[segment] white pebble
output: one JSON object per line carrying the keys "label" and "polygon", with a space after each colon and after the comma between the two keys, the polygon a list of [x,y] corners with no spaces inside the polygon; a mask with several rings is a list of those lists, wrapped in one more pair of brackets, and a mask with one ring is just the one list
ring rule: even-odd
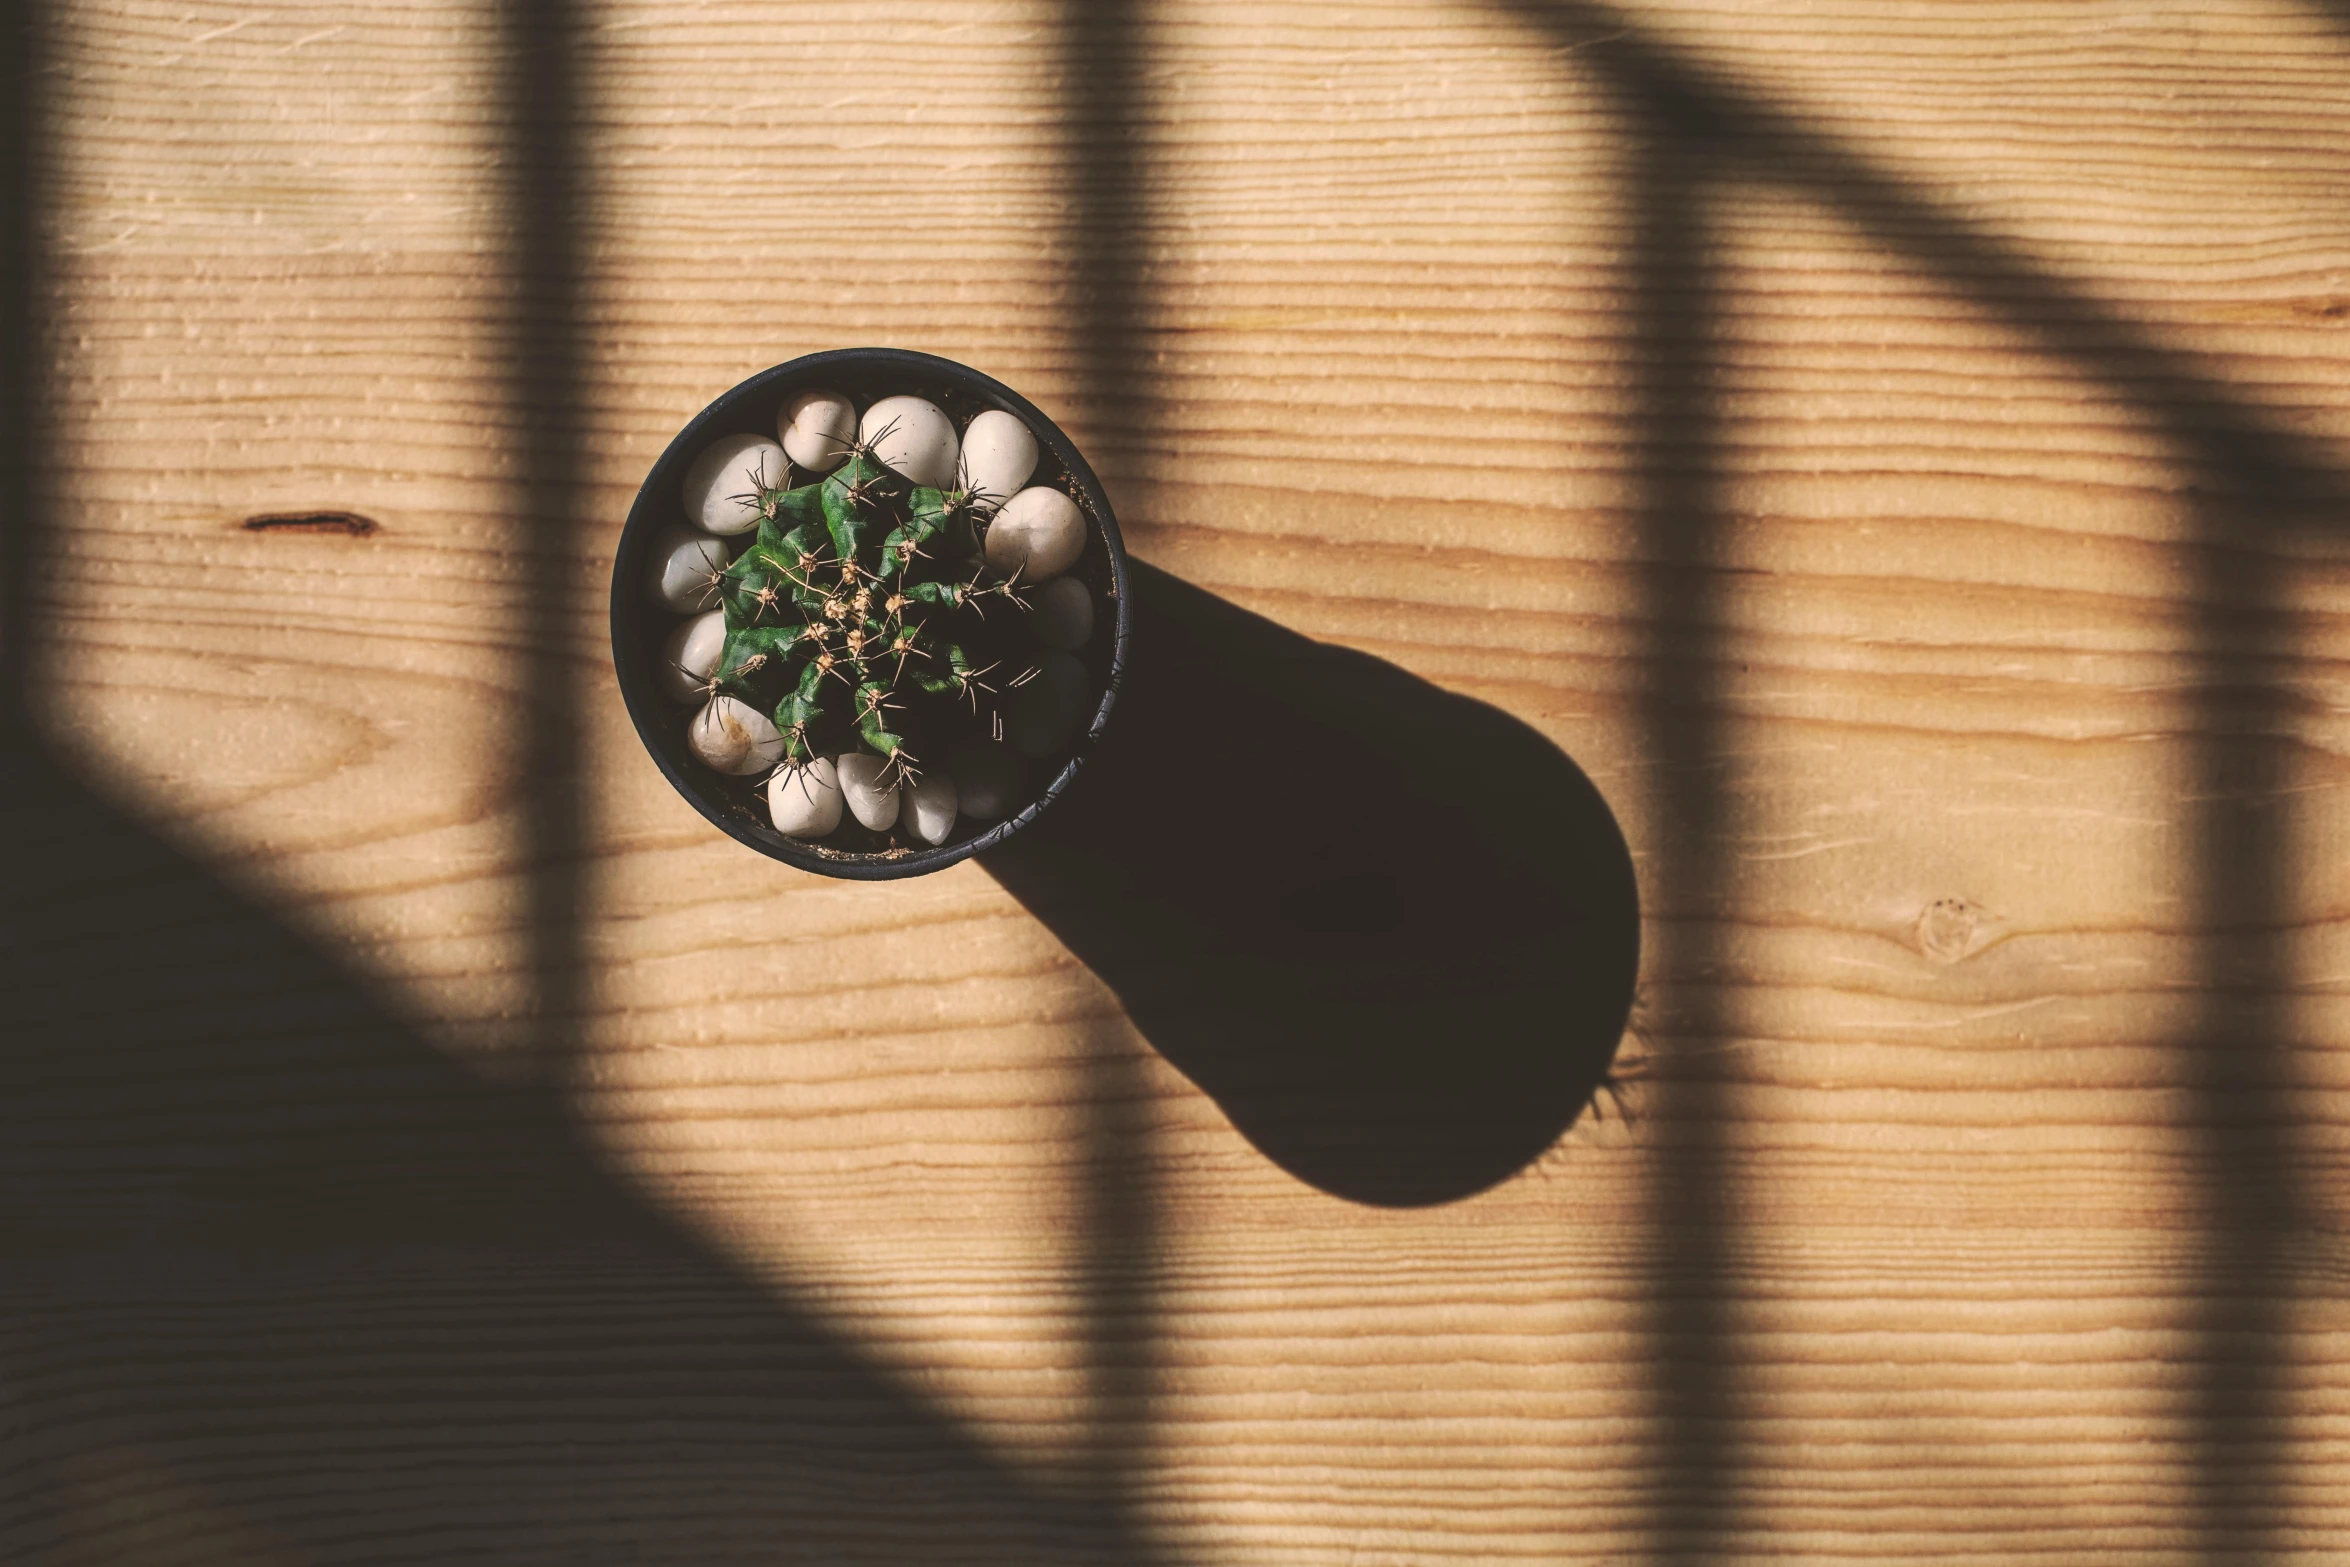
{"label": "white pebble", "polygon": [[961,813],[979,821],[995,821],[1009,814],[1019,795],[1019,770],[1017,761],[1001,744],[987,743],[959,752],[952,760],[951,767]]}
{"label": "white pebble", "polygon": [[1032,598],[1032,624],[1037,639],[1047,647],[1072,652],[1086,645],[1093,632],[1095,616],[1093,598],[1087,585],[1076,577],[1057,577],[1036,590]]}
{"label": "white pebble", "polygon": [[784,765],[768,781],[767,790],[772,822],[779,833],[802,839],[822,838],[839,826],[845,801],[833,758],[819,756],[802,765]]}
{"label": "white pebble", "polygon": [[731,563],[726,545],[718,539],[680,527],[664,528],[652,542],[650,585],[656,600],[675,612],[692,615],[713,607],[719,598],[718,577]]}
{"label": "white pebble", "polygon": [[738,434],[720,437],[689,465],[683,485],[685,516],[712,534],[731,535],[752,531],[761,519],[757,492],[783,485],[786,473],[785,450],[775,442],[756,435]]}
{"label": "white pebble", "polygon": [[778,412],[777,429],[782,448],[794,464],[815,473],[829,471],[845,458],[858,429],[854,404],[844,395],[834,391],[812,388],[795,393]]}
{"label": "white pebble", "polygon": [[1038,445],[1032,433],[1015,415],[991,408],[975,416],[962,434],[958,486],[993,504],[1001,504],[1027,484],[1038,462]]}
{"label": "white pebble", "polygon": [[958,794],[954,777],[934,770],[901,789],[900,827],[918,841],[933,846],[943,844],[951,832],[957,816]]}
{"label": "white pebble", "polygon": [[886,831],[897,821],[900,808],[900,791],[894,786],[885,789],[879,786],[880,776],[889,765],[885,758],[866,752],[852,752],[841,755],[837,763],[837,776],[848,810],[863,825],[875,831]]}
{"label": "white pebble", "polygon": [[664,690],[676,701],[689,702],[701,700],[722,656],[726,634],[723,610],[712,610],[680,623],[668,637],[656,675]]}
{"label": "white pebble", "polygon": [[785,740],[768,717],[737,698],[718,695],[696,714],[688,733],[692,749],[702,762],[719,772],[735,775],[754,774],[774,766],[782,757]]}
{"label": "white pebble", "polygon": [[897,395],[877,401],[866,412],[859,428],[859,439],[871,448],[875,459],[917,485],[944,489],[952,483],[957,470],[958,440],[953,425],[943,411],[923,398]]}
{"label": "white pebble", "polygon": [[1061,575],[1081,557],[1086,543],[1086,523],[1076,503],[1068,494],[1048,486],[1035,486],[1019,491],[1002,507],[988,527],[984,556],[989,567],[1005,578],[1017,576],[1031,584]]}
{"label": "white pebble", "polygon": [[1037,673],[1012,692],[1006,716],[1006,734],[1011,747],[1025,757],[1042,759],[1064,748],[1085,712],[1090,684],[1084,664],[1066,652],[1050,652],[1041,658]]}

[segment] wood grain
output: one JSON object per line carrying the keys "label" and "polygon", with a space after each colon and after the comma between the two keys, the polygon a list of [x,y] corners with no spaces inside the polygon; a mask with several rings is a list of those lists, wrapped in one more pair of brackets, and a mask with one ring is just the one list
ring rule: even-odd
{"label": "wood grain", "polygon": [[[589,5],[578,13],[585,437],[568,555],[550,569],[521,531],[501,32],[483,7],[85,3],[54,18],[51,208],[54,500],[38,595],[43,725],[85,785],[326,955],[390,1053],[436,1104],[507,1093],[562,1106],[561,1127],[463,1149],[578,1180],[635,1240],[436,1242],[365,1220],[258,1252],[113,1211],[27,1155],[65,1229],[9,1265],[7,1554],[86,1561],[651,1559],[1290,1562],[2336,1560],[2350,1545],[2350,919],[2337,874],[2350,830],[2350,21],[2322,5],[1586,6],[1166,0],[1136,22],[1138,96],[1095,125],[1063,37],[1090,9],[1035,3]],[[1426,1211],[1351,1205],[1272,1165],[1127,1020],[1113,992],[977,865],[901,886],[828,883],[754,858],[709,830],[650,767],[614,691],[603,580],[634,486],[683,419],[744,374],[804,351],[872,341],[949,354],[1023,388],[1098,459],[1136,554],[1294,630],[1366,652],[1535,725],[1600,784],[1641,866],[1645,964],[1619,1092],[1514,1180]],[[549,666],[574,680],[584,789],[578,1016],[545,1017],[531,938],[529,712]],[[1135,251],[1134,380],[1105,386],[1082,326],[1102,255]],[[1143,233],[1105,239],[1075,173],[1090,136],[1133,134]],[[1666,88],[1721,115],[1677,195],[1649,179]],[[2252,811],[2267,847],[2223,898],[2210,846]],[[374,519],[372,534],[246,529],[249,516],[331,510]],[[2215,755],[2265,757],[2257,798],[2210,804]],[[122,1120],[124,1169],[176,1134],[155,1106]],[[1661,200],[1702,244],[1653,265]],[[561,646],[532,647],[534,593],[566,606]],[[247,1067],[304,1116],[295,1066]]]}

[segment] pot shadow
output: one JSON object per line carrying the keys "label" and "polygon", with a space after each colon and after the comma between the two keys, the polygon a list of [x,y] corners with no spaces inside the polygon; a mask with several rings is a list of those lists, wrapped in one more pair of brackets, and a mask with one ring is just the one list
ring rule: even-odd
{"label": "pot shadow", "polygon": [[[1134,656],[1104,745],[1063,800],[981,863],[1116,992],[1138,1029],[1272,1161],[1321,1190],[1367,1204],[1410,1207],[1457,1200],[1497,1183],[1538,1158],[1594,1099],[1625,1029],[1638,957],[1638,902],[1629,852],[1603,797],[1572,761],[1528,725],[1367,655],[1313,641],[1149,566],[1131,562]],[[1234,732],[1257,737],[1241,749],[1218,741]]]}
{"label": "pot shadow", "polygon": [[0,1557],[10,1561],[306,1562],[387,1553],[412,1561],[986,1562],[1126,1563],[1153,1557],[1101,1499],[1038,1489],[836,1336],[687,1233],[606,1167],[551,1089],[488,1083],[435,1050],[324,956],[87,792],[12,724],[0,736],[0,793],[11,853],[0,896],[0,1358]]}

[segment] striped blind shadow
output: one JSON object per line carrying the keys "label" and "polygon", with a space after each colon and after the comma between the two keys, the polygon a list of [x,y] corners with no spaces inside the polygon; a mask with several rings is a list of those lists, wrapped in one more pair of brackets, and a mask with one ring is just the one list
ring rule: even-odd
{"label": "striped blind shadow", "polygon": [[565,1081],[575,1070],[576,1034],[588,1002],[582,943],[584,825],[577,644],[578,543],[595,535],[582,478],[587,469],[584,233],[588,215],[582,132],[583,25],[572,0],[499,0],[497,12],[505,122],[503,181],[507,422],[513,436],[514,525],[526,596],[521,617],[528,634],[529,718],[510,763],[515,772],[517,859],[528,880],[527,955],[533,990],[533,1065],[549,1083]]}
{"label": "striped blind shadow", "polygon": [[7,685],[0,697],[12,715],[28,712],[41,685],[34,668],[40,651],[31,620],[45,566],[39,548],[41,511],[48,493],[49,399],[45,396],[47,257],[38,220],[48,176],[48,143],[41,131],[52,80],[47,68],[49,21],[45,5],[25,3],[0,9],[0,402],[0,677]]}
{"label": "striped blind shadow", "polygon": [[1728,1038],[1721,933],[1730,891],[1724,879],[1727,802],[1719,783],[1727,742],[1719,678],[1734,658],[1721,556],[1727,524],[1717,468],[1724,419],[1716,388],[1720,303],[1711,207],[1721,176],[1701,131],[1682,106],[1635,99],[1617,106],[1635,139],[1627,181],[1635,210],[1627,259],[1632,306],[1630,439],[1636,465],[1643,684],[1640,731],[1650,770],[1654,914],[1666,933],[1646,988],[1643,1118],[1663,1151],[1646,1216],[1655,1234],[1648,1349],[1655,1438],[1668,1459],[1657,1478],[1653,1539],[1660,1563],[1721,1561],[1739,1513],[1739,1358],[1730,1288],[1738,1239],[1727,1199],[1734,1171],[1720,1132],[1735,1109],[1719,1045]]}
{"label": "striped blind shadow", "polygon": [[[985,864],[1117,992],[1138,1029],[1276,1162],[1318,1187],[1365,1202],[1411,1205],[1455,1200],[1523,1168],[1587,1106],[1623,1032],[1638,934],[1629,859],[1606,803],[1571,761],[1526,725],[1368,656],[1316,643],[1145,564],[1134,568],[1135,654],[1110,740],[1065,801]],[[1151,217],[1145,7],[1136,0],[1073,0],[1063,9],[1065,161],[1081,394],[1098,463],[1130,502],[1145,486],[1158,398],[1147,271]],[[1296,810],[1274,813],[1255,802],[1276,788],[1294,794]]]}
{"label": "striped blind shadow", "polygon": [[48,763],[32,736],[0,736],[0,816],[10,836],[0,1006],[12,1023],[0,1050],[0,1352],[9,1390],[0,1556],[10,1561],[554,1561],[1128,1563],[1148,1557],[1105,1506],[1029,1483],[790,1300],[683,1231],[606,1163],[554,1087],[491,1085],[432,1048],[332,962]]}
{"label": "striped blind shadow", "polygon": [[[1129,494],[1138,469],[1134,435],[1147,427],[1152,369],[1143,353],[1146,150],[1139,115],[1144,70],[1142,0],[1063,0],[1053,19],[1053,46],[1059,51],[1060,171],[1065,198],[1059,240],[1068,259],[1076,391],[1087,417],[1089,457],[1113,495]],[[1163,1298],[1172,1282],[1161,1254],[1161,1197],[1150,1073],[1121,1031],[1103,1022],[1087,1030],[1079,1084],[1086,1193],[1081,1246],[1083,1314],[1089,1494],[1140,1538],[1162,1383]]]}
{"label": "striped blind shadow", "polygon": [[[2000,237],[1876,164],[1862,150],[1755,97],[1642,30],[1625,12],[1576,0],[1495,0],[1604,82],[1641,146],[1642,234],[1671,241],[1638,244],[1648,459],[1644,558],[1653,563],[1652,625],[1704,617],[1705,593],[1676,574],[1702,565],[1715,516],[1705,477],[1719,422],[1703,389],[1704,233],[1689,218],[1689,164],[1708,182],[1787,183],[1831,204],[1886,248],[1904,254],[2032,336],[2044,351],[2155,422],[2193,508],[2191,650],[2199,670],[2188,710],[2192,813],[2186,825],[2197,944],[2189,1007],[2176,1038],[2202,1102],[2189,1133],[2210,1201],[2196,1286],[2200,1333],[2194,1427],[2199,1479],[2187,1523],[2208,1560],[2265,1559],[2280,1540],[2286,1436],[2279,1400],[2297,1241],[2310,1213],[2289,1153],[2301,1115],[2289,1096],[2280,885],[2297,851],[2282,809],[2295,700],[2281,673],[2294,648],[2281,623],[2285,547],[2340,523],[2350,482],[2326,452]],[[1653,1349],[1667,1465],[1656,1528],[1665,1560],[1696,1560],[1715,1550],[1737,1519],[1740,1437],[1731,1389],[1700,1368],[1738,1365],[1724,1277],[1686,1279],[1687,1258],[1726,1260],[1735,1243],[1713,1199],[1723,1104],[1696,1070],[1660,1091],[1658,1121],[1683,1129],[1659,1200],[1682,1261],[1660,1281]],[[1660,897],[1674,908],[1709,908],[1725,896],[1701,834],[1720,821],[1720,805],[1704,797],[1705,720],[1731,649],[1717,644],[1670,659],[1658,642],[1649,727],[1661,767],[1657,817],[1685,846],[1661,846]],[[1685,1053],[1718,1043],[1722,1021],[1699,1010],[1679,1021],[1674,1042]],[[1703,933],[1675,969],[1699,974],[1712,968]],[[1676,1078],[1667,1048],[1659,1075]]]}
{"label": "striped blind shadow", "polygon": [[[1600,795],[1555,747],[1495,710],[1444,693],[1381,661],[1314,643],[1139,562],[1133,572],[1136,653],[1110,743],[1054,812],[984,864],[1114,990],[1147,1045],[1193,1080],[1269,1158],[1305,1181],[1362,1202],[1403,1205],[1450,1201],[1492,1184],[1539,1155],[1589,1102],[1621,1036],[1636,961],[1637,921],[1628,854]],[[1151,477],[1158,366],[1151,338],[1147,7],[1138,0],[1067,0],[1059,16],[1066,247],[1071,269],[1079,425],[1110,488],[1130,507]],[[1157,1240],[1161,1196],[1148,1067],[1120,1029],[1093,1039],[1083,1091],[1091,1122],[1090,1322],[1098,1497],[1130,1518],[1147,1486],[1167,1279]],[[1301,819],[1281,821],[1251,807],[1276,747],[1289,758]],[[1265,749],[1218,744],[1237,719]]]}
{"label": "striped blind shadow", "polygon": [[[1034,1485],[780,1294],[681,1230],[602,1160],[563,1094],[579,1008],[577,734],[560,657],[533,673],[556,700],[515,763],[532,781],[533,965],[543,1072],[529,1084],[499,1087],[464,1071],[371,997],[363,983],[60,769],[25,710],[43,551],[45,360],[45,8],[9,8],[0,197],[0,375],[8,523],[5,595],[11,709],[0,721],[0,822],[8,840],[0,910],[0,1373],[8,1388],[0,1559],[312,1563],[345,1560],[1136,1563],[1150,1554],[1100,1502]],[[512,379],[525,536],[540,594],[527,608],[535,646],[560,646],[581,423],[575,18],[527,0],[505,15],[514,143]]]}

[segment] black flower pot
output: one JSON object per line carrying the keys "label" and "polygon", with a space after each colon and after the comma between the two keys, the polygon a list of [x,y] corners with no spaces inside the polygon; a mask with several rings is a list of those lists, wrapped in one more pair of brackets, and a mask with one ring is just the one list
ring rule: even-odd
{"label": "black flower pot", "polygon": [[[1125,553],[1112,510],[1093,470],[1058,426],[1010,388],[963,365],[935,356],[896,349],[864,348],[810,354],[754,375],[714,400],[675,437],[648,474],[631,509],[617,549],[611,595],[612,648],[618,683],[639,737],[670,783],[709,820],[739,842],[800,869],[852,879],[888,879],[934,872],[995,846],[1025,829],[1068,788],[1101,740],[1112,712],[1128,653],[1131,617]],[[1039,462],[1032,483],[1061,484],[1073,494],[1089,525],[1086,552],[1068,574],[1085,581],[1098,607],[1095,634],[1079,656],[1091,679],[1089,715],[1064,751],[1042,761],[1022,761],[1022,804],[1003,820],[986,824],[959,820],[946,843],[932,847],[846,823],[823,842],[806,842],[777,833],[769,820],[760,777],[726,777],[701,764],[687,742],[693,708],[671,699],[654,680],[664,641],[679,618],[651,601],[646,588],[651,540],[666,527],[686,522],[680,491],[687,466],[716,438],[737,432],[774,436],[777,411],[794,392],[814,386],[842,392],[862,409],[885,395],[914,394],[938,403],[961,429],[980,411],[997,408],[1018,417],[1038,440]]]}

